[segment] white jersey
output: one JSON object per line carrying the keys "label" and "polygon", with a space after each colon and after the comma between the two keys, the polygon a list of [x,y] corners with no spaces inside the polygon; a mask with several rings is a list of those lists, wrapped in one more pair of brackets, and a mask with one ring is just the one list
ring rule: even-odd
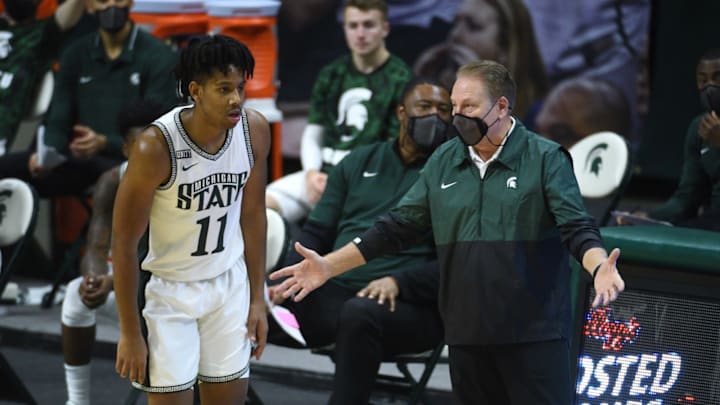
{"label": "white jersey", "polygon": [[239,227],[243,190],[254,162],[246,113],[243,108],[241,122],[236,127],[227,131],[225,142],[217,153],[211,154],[204,151],[191,140],[180,120],[181,111],[190,107],[185,106],[175,108],[152,123],[163,133],[170,150],[171,164],[171,178],[156,190],[151,210],[149,232],[149,251],[141,267],[164,279],[176,281],[193,281],[210,279],[228,270],[244,256],[244,240]]}

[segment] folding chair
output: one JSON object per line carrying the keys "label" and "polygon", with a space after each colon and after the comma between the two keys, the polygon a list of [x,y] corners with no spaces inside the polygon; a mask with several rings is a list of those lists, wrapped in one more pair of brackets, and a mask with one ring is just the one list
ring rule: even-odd
{"label": "folding chair", "polygon": [[607,224],[612,211],[617,205],[631,176],[629,152],[628,146],[624,138],[614,132],[604,131],[587,136],[568,149],[572,157],[574,171],[581,193],[591,214],[595,216],[599,226],[603,226]]}
{"label": "folding chair", "polygon": [[[396,355],[394,360],[398,369],[403,375],[410,388],[410,397],[407,405],[414,405],[420,403],[421,398],[424,403],[429,403],[425,397],[425,390],[433,371],[438,363],[448,363],[448,358],[447,347],[443,341],[437,347],[432,350],[421,353]],[[424,368],[419,378],[416,379],[410,372],[408,365],[413,364],[424,364]]]}
{"label": "folding chair", "polygon": [[0,246],[5,251],[5,255],[0,272],[0,296],[9,282],[10,277],[15,270],[15,264],[28,238],[33,236],[37,215],[37,194],[31,186],[21,180],[12,178],[0,179]]}
{"label": "folding chair", "polygon": [[[409,398],[407,404],[412,405],[419,404],[422,399],[423,403],[428,404],[429,402],[425,395],[426,386],[435,368],[438,363],[447,363],[448,360],[447,347],[444,342],[440,342],[434,349],[419,353],[399,354],[383,362],[394,362],[402,376],[400,377],[394,375],[378,374],[376,378],[379,380],[402,385],[407,388]],[[335,348],[335,344],[311,349],[312,354],[326,355],[334,360]],[[420,376],[417,378],[409,371],[409,364],[420,364],[424,366]]]}
{"label": "folding chair", "polygon": [[[12,178],[0,179],[0,245],[6,252],[5,256],[10,258],[0,263],[0,296],[3,293],[15,268],[16,261],[23,248],[28,237],[32,237],[37,215],[37,195],[33,188],[23,181]],[[7,384],[8,389],[0,390],[0,398],[19,401],[29,404],[36,404],[34,399],[1,352],[0,353],[0,380]]]}
{"label": "folding chair", "polygon": [[291,238],[289,229],[289,225],[285,219],[277,211],[267,208],[266,211],[267,225],[266,248],[266,275],[278,269],[284,262],[288,251],[291,247]]}

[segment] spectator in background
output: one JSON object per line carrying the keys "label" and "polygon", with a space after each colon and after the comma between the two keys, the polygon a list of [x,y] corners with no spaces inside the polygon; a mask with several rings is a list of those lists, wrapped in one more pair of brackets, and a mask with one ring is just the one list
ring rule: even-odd
{"label": "spectator in background", "polygon": [[455,25],[444,43],[428,48],[418,59],[413,67],[416,74],[440,78],[441,83],[448,87],[452,87],[458,67],[475,60],[484,59],[494,60],[506,65],[518,84],[517,99],[512,107],[514,115],[522,119],[531,114],[535,104],[543,98],[548,88],[547,82],[529,14],[521,0],[465,0],[455,18]]}
{"label": "spectator in background", "polygon": [[[368,403],[381,361],[397,354],[419,352],[431,349],[440,343],[442,335],[442,326],[437,309],[439,274],[435,250],[429,233],[421,245],[400,253],[386,256],[330,281],[302,302],[287,301],[287,307],[295,314],[304,337],[311,348],[335,343],[335,374],[330,404],[348,405],[353,404],[364,405]],[[327,253],[344,245],[374,222],[375,218],[394,206],[419,177],[419,173],[430,154],[445,139],[452,109],[449,92],[433,79],[415,78],[407,85],[396,111],[400,126],[398,138],[357,148],[338,164],[329,176],[327,188],[316,208],[312,211],[298,238],[300,242],[321,254]],[[286,264],[301,262],[302,256],[292,250]],[[281,294],[271,294],[276,298]]]}
{"label": "spectator in background", "polygon": [[324,190],[328,174],[351,150],[358,146],[394,137],[398,130],[398,122],[393,110],[399,102],[402,90],[412,75],[408,65],[389,52],[384,44],[390,28],[387,19],[387,4],[382,0],[348,0],[343,10],[345,38],[351,53],[335,60],[321,70],[313,88],[308,124],[305,128],[302,136],[301,153],[302,171],[290,174],[270,184],[267,189],[266,204],[269,208],[275,209],[291,222],[297,222],[304,218],[316,204]]}
{"label": "spectator in background", "polygon": [[135,99],[154,100],[170,108],[177,103],[174,80],[172,73],[177,57],[167,46],[132,23],[128,14],[133,4],[132,0],[87,0],[88,13],[98,15],[99,31],[80,38],[64,51],[57,76],[50,108],[46,117],[45,143],[66,155],[67,160],[55,167],[44,167],[39,164],[37,154],[30,151],[8,154],[0,158],[0,177],[17,177],[34,185],[41,196],[83,193],[104,172],[122,162],[122,137],[116,125],[117,114],[124,104]]}
{"label": "spectator in background", "polygon": [[40,0],[3,0],[5,14],[0,19],[0,156],[4,154],[12,145],[21,121],[27,114],[33,103],[36,92],[45,72],[49,70],[53,61],[59,57],[59,49],[67,34],[79,21],[84,11],[84,0],[67,0],[61,4],[50,18],[39,20],[35,18]]}
{"label": "spectator in background", "polygon": [[552,85],[570,77],[579,76],[600,78],[613,84],[624,93],[629,105],[632,122],[632,130],[626,134],[629,139],[636,139],[636,133],[640,123],[638,117],[638,83],[641,73],[641,64],[645,63],[651,8],[651,0],[575,0],[569,2],[565,0],[524,0],[531,16],[540,51],[548,77]]}
{"label": "spectator in background", "polygon": [[412,66],[417,58],[421,55],[426,48],[442,41],[450,31],[457,11],[464,0],[417,0],[413,1],[401,0],[387,0],[388,6],[388,19],[393,29],[387,40],[387,46],[392,52]]}
{"label": "spectator in background", "polygon": [[[344,0],[305,0],[303,1],[283,1],[279,12],[278,21],[280,79],[283,85],[279,90],[279,101],[306,101],[309,97],[312,84],[307,82],[306,77],[310,75],[314,76],[320,68],[343,53],[345,45],[336,24],[344,21]],[[388,12],[387,18],[392,29],[386,40],[386,45],[392,53],[411,65],[424,49],[443,40],[451,28],[456,11],[463,0],[387,0]]]}
{"label": "spectator in background", "polygon": [[720,231],[720,118],[720,49],[711,49],[703,54],[696,67],[696,83],[704,111],[691,121],[684,142],[684,159],[678,187],[670,198],[662,205],[646,212],[635,212],[635,214],[667,221],[679,226]]}
{"label": "spectator in background", "polygon": [[632,130],[632,122],[629,106],[624,93],[614,85],[601,79],[585,77],[577,77],[564,80],[554,87],[546,97],[536,117],[535,125],[538,133],[560,144],[568,149],[575,143],[588,135],[602,131],[609,131],[614,132],[624,137],[628,137]]}
{"label": "spectator in background", "polygon": [[[73,280],[68,284],[62,307],[62,332],[65,375],[68,398],[66,405],[86,405],[90,403],[91,374],[90,362],[95,338],[96,312],[102,309],[103,313],[117,319],[117,310],[113,291],[112,268],[110,257],[110,239],[114,200],[121,179],[127,167],[127,160],[120,165],[113,168],[102,174],[97,183],[93,193],[93,210],[87,236],[87,251],[81,262],[81,276]],[[119,114],[117,121],[119,130],[124,140],[122,147],[125,157],[132,147],[135,138],[144,127],[166,112],[166,108],[156,102],[138,101],[127,104]]]}

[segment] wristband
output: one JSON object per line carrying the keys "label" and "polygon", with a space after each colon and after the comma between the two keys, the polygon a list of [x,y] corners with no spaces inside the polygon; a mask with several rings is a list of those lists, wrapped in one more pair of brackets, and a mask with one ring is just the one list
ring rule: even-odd
{"label": "wristband", "polygon": [[598,272],[601,267],[602,263],[599,263],[595,268],[592,273],[592,276],[593,280],[595,279]]}

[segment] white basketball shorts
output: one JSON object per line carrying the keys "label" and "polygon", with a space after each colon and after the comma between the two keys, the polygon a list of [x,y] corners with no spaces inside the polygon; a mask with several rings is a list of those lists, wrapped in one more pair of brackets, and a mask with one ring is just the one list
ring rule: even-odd
{"label": "white basketball shorts", "polygon": [[209,383],[221,383],[240,378],[248,378],[251,347],[247,334],[247,324],[250,296],[249,284],[245,263],[242,259],[229,270],[214,278],[207,280],[188,282],[169,281],[153,276],[147,284],[145,290],[146,305],[142,312],[147,328],[148,360],[148,371],[145,384],[132,383],[136,388],[149,392],[175,392],[189,389],[198,380]]}

